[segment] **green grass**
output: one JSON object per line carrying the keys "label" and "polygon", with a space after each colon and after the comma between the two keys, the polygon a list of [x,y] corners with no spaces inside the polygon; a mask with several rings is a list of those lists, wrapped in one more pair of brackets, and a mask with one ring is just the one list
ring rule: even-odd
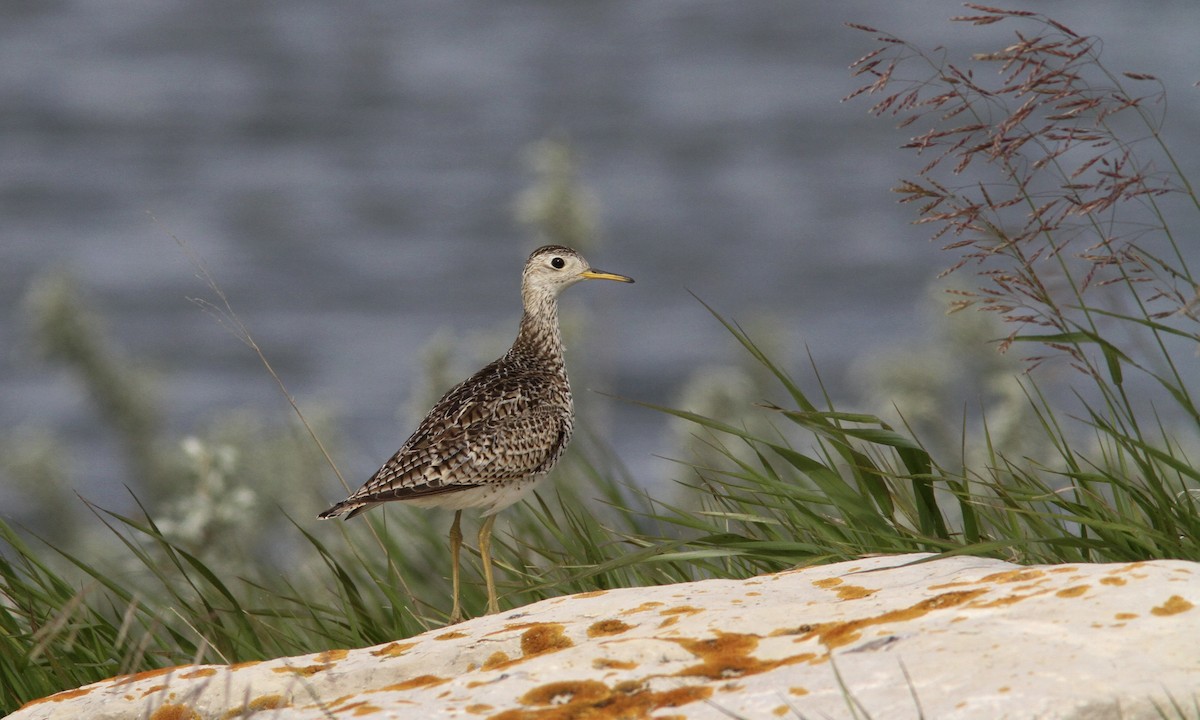
{"label": "green grass", "polygon": [[[1170,557],[1200,559],[1200,523],[1191,493],[1178,494],[1195,472],[1159,448],[1118,441],[1106,430],[1102,454],[1086,457],[1064,444],[1061,451],[1068,470],[1043,474],[996,458],[994,466],[968,474],[942,469],[914,438],[868,415],[822,410],[736,326],[728,325],[731,335],[776,376],[783,403],[748,407],[746,412],[767,415],[776,427],[772,436],[755,435],[724,421],[667,408],[661,411],[686,419],[726,462],[714,467],[684,467],[693,478],[673,505],[655,500],[623,483],[611,457],[588,463],[578,452],[536,498],[507,512],[494,549],[504,608],[568,593],[667,583],[710,577],[733,578],[867,554],[922,551],[986,555],[1024,562],[1096,562]],[[118,674],[190,662],[234,662],[386,642],[441,625],[449,610],[445,533],[450,515],[398,509],[368,514],[366,523],[318,523],[300,518],[287,531],[317,560],[298,568],[233,575],[166,538],[148,514],[120,515],[94,508],[95,522],[105,524],[124,547],[123,573],[24,538],[0,522],[3,649],[0,655],[1,702],[7,711],[27,700]],[[478,614],[485,605],[476,558],[468,556],[465,607]],[[1042,406],[1045,433],[1060,433],[1050,409]]]}
{"label": "green grass", "polygon": [[[879,553],[979,554],[1024,563],[1200,559],[1200,472],[1190,458],[1199,446],[1191,368],[1197,343],[1195,287],[1161,205],[1161,175],[1132,160],[1147,144],[1126,143],[1108,126],[1115,113],[1131,112],[1148,126],[1148,149],[1174,177],[1169,192],[1200,210],[1194,194],[1157,130],[1159,122],[1102,67],[1094,43],[1041,16],[982,11],[973,21],[1032,23],[1023,56],[982,53],[976,63],[1001,65],[998,88],[985,87],[982,71],[968,85],[960,68],[899,39],[867,28],[883,44],[855,66],[870,81],[861,94],[885,94],[876,111],[900,110],[904,124],[931,123],[915,149],[939,156],[899,188],[906,199],[920,199],[919,220],[951,235],[952,272],[975,268],[974,283],[954,291],[959,308],[982,307],[1009,323],[1000,348],[1035,348],[1024,373],[1006,375],[1008,404],[974,422],[940,406],[909,423],[902,398],[893,414],[841,410],[830,401],[815,372],[799,380],[765,343],[710,309],[742,351],[755,389],[724,413],[651,406],[664,420],[686,427],[694,445],[679,449],[675,486],[650,492],[596,438],[580,437],[553,479],[533,499],[503,512],[493,545],[503,608],[574,592],[749,575]],[[46,342],[50,355],[105,391],[94,393],[145,481],[133,483],[137,512],[117,513],[88,504],[70,531],[43,540],[0,519],[0,713],[29,700],[115,675],[193,662],[228,663],[385,642],[440,626],[450,610],[446,534],[451,516],[391,506],[348,524],[311,520],[328,451],[310,439],[338,437],[326,419],[279,431],[254,418],[228,418],[181,444],[143,435],[155,409],[62,284],[50,284],[36,298],[50,338],[68,328],[74,344]],[[527,197],[526,213],[543,215],[546,238],[593,239],[587,213],[561,188]],[[467,552],[464,602],[469,614],[486,607],[477,557]],[[573,183],[569,154],[550,144],[540,170],[556,184]],[[1070,77],[1092,78],[1048,99],[1032,89],[1030,67],[1048,84]],[[1068,373],[1070,393],[1043,391],[1040,366],[1056,364]],[[1063,168],[1087,130],[1096,161]],[[42,484],[58,471],[34,458],[21,465]],[[1122,192],[1112,194],[1111,176],[1090,172],[1123,161]],[[1095,99],[1090,114],[1064,117],[1062,104]],[[255,348],[218,289],[218,311]],[[288,486],[270,485],[282,462],[288,462]],[[895,89],[902,66],[915,85]],[[247,515],[220,502],[236,495]],[[1133,237],[1118,236],[1128,221],[1139,228]],[[61,499],[45,512],[65,512]]]}

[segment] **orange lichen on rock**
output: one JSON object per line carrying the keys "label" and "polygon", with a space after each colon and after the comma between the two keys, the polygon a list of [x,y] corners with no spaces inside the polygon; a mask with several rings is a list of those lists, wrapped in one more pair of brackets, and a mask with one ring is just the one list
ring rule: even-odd
{"label": "orange lichen on rock", "polygon": [[928,590],[937,590],[974,584],[972,581],[953,581],[949,582],[926,586]]}
{"label": "orange lichen on rock", "polygon": [[1194,607],[1194,604],[1178,595],[1173,595],[1161,605],[1153,607],[1151,613],[1157,616],[1169,616],[1188,611]]}
{"label": "orange lichen on rock", "polygon": [[588,704],[611,695],[611,689],[604,683],[592,680],[579,680],[548,683],[528,691],[519,701],[524,705],[564,705],[577,703]]}
{"label": "orange lichen on rock", "polygon": [[533,623],[525,625],[514,626],[506,629],[528,628],[522,633],[520,641],[522,657],[514,659],[501,651],[496,651],[485,660],[482,666],[482,670],[497,670],[519,663],[528,658],[572,647],[575,643],[563,633],[564,626],[560,623]]}
{"label": "orange lichen on rock", "polygon": [[627,609],[621,614],[628,615],[648,611],[665,604],[663,602],[655,601],[647,601],[636,607]]}
{"label": "orange lichen on rock", "polygon": [[789,631],[783,631],[779,634],[798,634],[797,642],[801,642],[815,637],[830,650],[850,643],[859,639],[864,628],[875,625],[912,620],[923,616],[933,611],[962,605],[986,593],[984,589],[965,591],[952,591],[921,601],[910,607],[886,612],[876,616],[841,622],[833,622],[803,625]]}
{"label": "orange lichen on rock", "polygon": [[328,669],[332,666],[328,664],[316,664],[318,665],[300,666],[295,666],[289,665],[272,668],[272,672],[280,674],[292,674],[304,677],[308,677]]}
{"label": "orange lichen on rock", "polygon": [[379,688],[379,691],[400,691],[423,687],[430,687],[440,685],[449,681],[448,679],[433,675],[426,674],[414,677],[408,680]]}
{"label": "orange lichen on rock", "polygon": [[178,676],[181,679],[188,679],[211,676],[217,674],[217,669],[210,667],[200,668],[194,671],[187,673],[183,673]]}
{"label": "orange lichen on rock", "polygon": [[1046,589],[1023,594],[1013,594],[995,598],[988,600],[982,600],[970,604],[970,607],[977,608],[990,608],[1003,607],[1023,601],[1027,599],[1048,593],[1051,589]]}
{"label": "orange lichen on rock", "polygon": [[589,638],[609,636],[620,634],[632,629],[632,626],[618,619],[609,619],[596,622],[588,627],[587,634]]}
{"label": "orange lichen on rock", "polygon": [[62,691],[49,696],[33,700],[26,703],[22,706],[22,709],[46,702],[60,702],[84,696],[91,692],[92,688],[79,688],[77,689]]}
{"label": "orange lichen on rock", "polygon": [[631,661],[621,661],[608,658],[595,658],[592,663],[593,667],[600,670],[607,669],[629,670],[637,667],[638,663]]}
{"label": "orange lichen on rock", "polygon": [[813,586],[823,589],[834,589],[840,600],[851,600],[869,596],[877,592],[877,590],[853,585],[846,585],[842,579],[837,577],[830,577],[812,581]]}
{"label": "orange lichen on rock", "polygon": [[345,649],[336,649],[320,652],[313,657],[313,661],[317,663],[328,664],[340,661],[348,657],[349,651]]}
{"label": "orange lichen on rock", "polygon": [[1055,594],[1059,597],[1068,598],[1077,597],[1086,593],[1090,589],[1090,585],[1084,584],[1058,590]]}
{"label": "orange lichen on rock", "polygon": [[687,667],[677,672],[677,676],[703,677],[712,680],[722,680],[765,672],[781,666],[816,659],[815,653],[805,653],[773,660],[761,660],[751,654],[759,645],[759,637],[755,635],[718,632],[717,637],[705,639],[679,639],[673,640],[702,661],[698,664]]}
{"label": "orange lichen on rock", "polygon": [[682,647],[702,660],[700,664],[687,667],[676,674],[687,676],[698,676],[710,679],[723,679],[761,672],[758,668],[760,661],[749,654],[759,645],[759,638],[753,635],[719,632],[716,637],[702,640],[690,639],[676,640]]}
{"label": "orange lichen on rock", "polygon": [[491,716],[491,720],[574,720],[582,717],[591,720],[616,720],[622,718],[642,718],[661,708],[678,707],[709,698],[713,691],[707,687],[684,687],[663,691],[652,691],[642,682],[621,683],[614,687],[590,679],[549,683],[530,690],[519,701],[526,707],[507,710]]}
{"label": "orange lichen on rock", "polygon": [[852,585],[841,585],[835,589],[840,601],[860,599],[874,594],[879,590]]}
{"label": "orange lichen on rock", "polygon": [[599,597],[608,593],[608,590],[594,590],[575,594],[576,595],[570,596],[577,599],[583,599]]}
{"label": "orange lichen on rock", "polygon": [[269,709],[278,709],[290,705],[280,694],[269,694],[260,696],[250,701],[249,708],[255,711]]}
{"label": "orange lichen on rock", "polygon": [[277,694],[270,694],[257,697],[243,705],[230,709],[222,716],[223,720],[233,720],[237,718],[247,717],[261,711],[286,708],[290,706],[290,702],[281,695]]}
{"label": "orange lichen on rock", "polygon": [[149,716],[149,720],[202,720],[202,717],[194,710],[188,706],[180,704],[164,704],[159,707]]}
{"label": "orange lichen on rock", "polygon": [[379,657],[386,656],[398,656],[403,654],[418,644],[415,642],[393,642],[371,651],[371,655]]}
{"label": "orange lichen on rock", "polygon": [[444,633],[435,637],[434,640],[442,641],[467,637],[467,634],[460,631],[449,631],[451,632]]}
{"label": "orange lichen on rock", "polygon": [[1107,576],[1099,579],[1100,583],[1105,585],[1122,586],[1126,584],[1126,580],[1124,578],[1112,576]]}
{"label": "orange lichen on rock", "polygon": [[980,579],[979,582],[1009,583],[1014,582],[1022,582],[1042,578],[1047,574],[1043,571],[1034,569],[1019,569],[990,574]]}
{"label": "orange lichen on rock", "polygon": [[1127,573],[1136,579],[1143,579],[1147,577],[1146,572],[1137,572],[1145,569],[1146,562],[1132,562],[1113,569],[1108,572],[1109,575]]}
{"label": "orange lichen on rock", "polygon": [[560,623],[539,623],[525,631],[521,637],[521,648],[523,655],[527,657],[572,647],[574,643],[563,633],[564,626]]}
{"label": "orange lichen on rock", "polygon": [[364,703],[354,708],[353,713],[354,716],[363,716],[377,713],[382,711],[383,708],[365,703]]}
{"label": "orange lichen on rock", "polygon": [[294,665],[287,665],[280,667],[272,668],[273,672],[281,674],[293,674],[308,677],[331,668],[334,664],[348,657],[349,651],[344,649],[322,651],[312,656],[313,664],[304,666]]}
{"label": "orange lichen on rock", "polygon": [[699,608],[692,606],[684,605],[662,610],[659,614],[663,616],[693,615],[704,612],[703,608]]}
{"label": "orange lichen on rock", "polygon": [[359,694],[351,694],[337,697],[330,701],[326,701],[321,704],[321,709],[329,713],[339,713],[363,704],[361,701],[355,701]]}

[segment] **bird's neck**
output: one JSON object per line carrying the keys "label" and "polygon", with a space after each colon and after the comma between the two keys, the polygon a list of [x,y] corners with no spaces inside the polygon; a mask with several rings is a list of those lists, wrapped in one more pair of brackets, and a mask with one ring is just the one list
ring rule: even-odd
{"label": "bird's neck", "polygon": [[563,348],[559,324],[557,303],[553,296],[525,297],[524,311],[517,336],[509,352],[536,358],[543,362],[559,365],[563,365]]}

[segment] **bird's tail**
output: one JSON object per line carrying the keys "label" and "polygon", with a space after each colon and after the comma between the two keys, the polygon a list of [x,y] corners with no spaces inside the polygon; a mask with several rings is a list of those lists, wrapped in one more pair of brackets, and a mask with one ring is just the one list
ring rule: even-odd
{"label": "bird's tail", "polygon": [[328,519],[344,515],[347,520],[372,507],[375,503],[366,503],[359,501],[349,500],[345,500],[334,505],[317,516],[320,519]]}

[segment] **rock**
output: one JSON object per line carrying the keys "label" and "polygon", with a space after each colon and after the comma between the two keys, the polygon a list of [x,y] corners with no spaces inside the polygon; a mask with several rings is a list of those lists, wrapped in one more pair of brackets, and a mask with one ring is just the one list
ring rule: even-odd
{"label": "rock", "polygon": [[712,580],[669,586],[593,592],[558,598],[380,646],[227,666],[182,666],[111,679],[35,701],[10,716],[14,720],[62,718],[165,720],[237,718],[307,720],[334,718],[492,718],[496,720],[543,720],[577,718],[900,718],[1195,718],[1200,699],[1200,563],[1165,561],[1099,565],[1023,566],[965,556],[920,563],[925,554],[876,557],[740,580]]}

